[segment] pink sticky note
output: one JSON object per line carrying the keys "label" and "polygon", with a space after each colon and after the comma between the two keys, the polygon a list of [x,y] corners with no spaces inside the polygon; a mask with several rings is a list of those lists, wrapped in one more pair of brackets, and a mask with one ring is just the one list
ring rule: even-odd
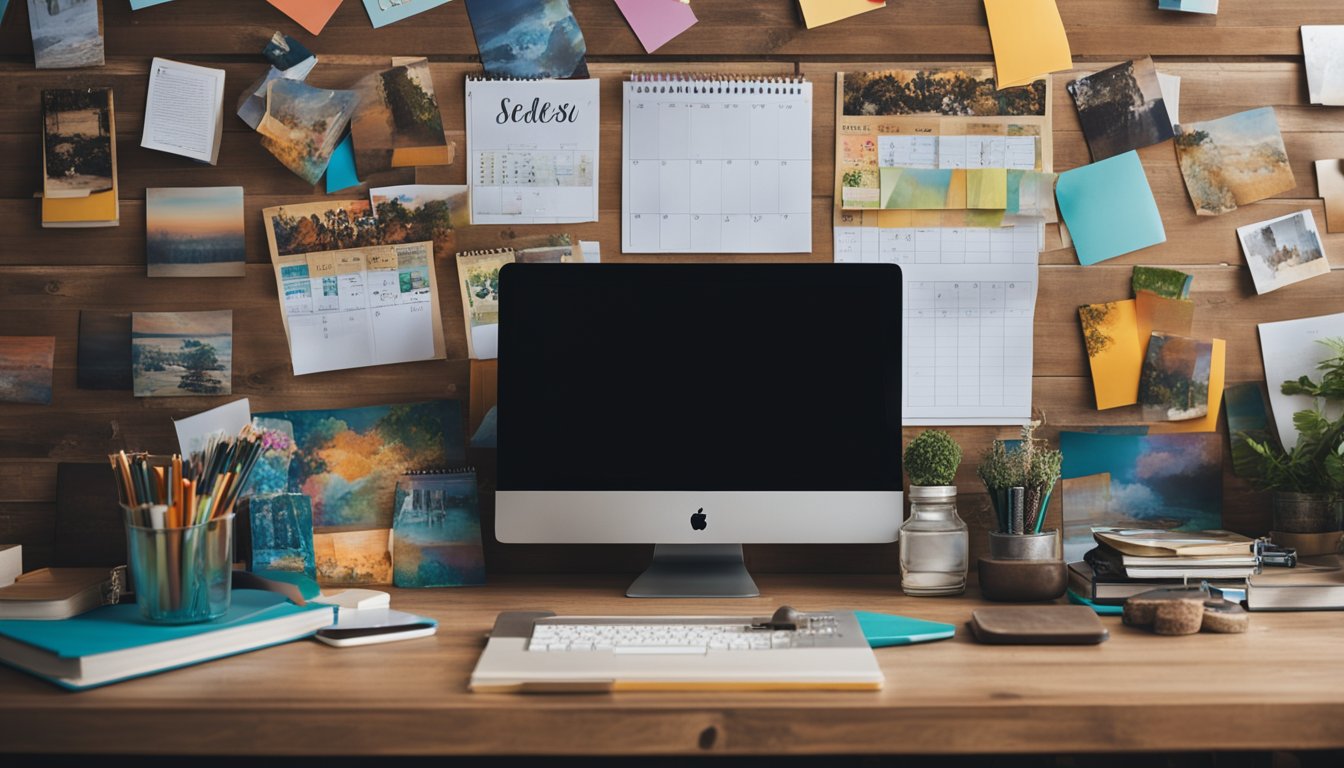
{"label": "pink sticky note", "polygon": [[615,0],[616,4],[648,53],[652,53],[696,23],[697,19],[690,5],[677,0]]}

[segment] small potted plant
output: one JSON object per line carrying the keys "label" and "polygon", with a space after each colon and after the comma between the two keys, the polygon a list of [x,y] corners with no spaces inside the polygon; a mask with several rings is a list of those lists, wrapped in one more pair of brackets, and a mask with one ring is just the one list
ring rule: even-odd
{"label": "small potted plant", "polygon": [[961,448],[948,433],[940,430],[926,430],[909,443],[904,453],[904,468],[910,480],[910,514],[900,529],[899,542],[902,589],[907,595],[928,596],[961,594],[965,589],[968,560],[968,535],[966,525],[957,514],[955,477],[962,457]]}
{"label": "small potted plant", "polygon": [[1331,418],[1330,413],[1338,413],[1344,398],[1344,338],[1320,340],[1332,353],[1316,367],[1321,373],[1319,382],[1307,376],[1283,382],[1280,388],[1284,395],[1305,395],[1314,399],[1313,407],[1294,413],[1293,422],[1298,434],[1297,444],[1288,450],[1272,435],[1240,434],[1245,441],[1236,448],[1252,471],[1251,480],[1259,488],[1272,492],[1273,536],[1278,543],[1296,547],[1301,555],[1320,554],[1337,550],[1344,521],[1344,412]]}

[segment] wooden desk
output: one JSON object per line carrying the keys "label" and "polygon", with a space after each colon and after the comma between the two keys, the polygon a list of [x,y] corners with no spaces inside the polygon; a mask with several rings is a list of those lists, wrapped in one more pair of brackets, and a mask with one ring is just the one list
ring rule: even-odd
{"label": "wooden desk", "polygon": [[74,695],[12,670],[0,670],[0,751],[17,753],[314,754],[753,754],[967,753],[1315,749],[1344,747],[1344,613],[1255,614],[1249,634],[1158,638],[1105,617],[1113,637],[1098,647],[997,647],[974,644],[962,628],[952,641],[877,651],[888,681],[879,693],[805,694],[649,694],[524,696],[470,694],[464,689],[485,634],[499,610],[541,608],[570,613],[766,613],[782,602],[805,609],[848,607],[895,612],[963,625],[978,599],[910,599],[900,594],[894,577],[764,575],[760,599],[635,601],[621,597],[626,577],[511,578],[481,589],[394,591],[394,606],[436,617],[443,623],[435,638],[342,650],[304,641]]}

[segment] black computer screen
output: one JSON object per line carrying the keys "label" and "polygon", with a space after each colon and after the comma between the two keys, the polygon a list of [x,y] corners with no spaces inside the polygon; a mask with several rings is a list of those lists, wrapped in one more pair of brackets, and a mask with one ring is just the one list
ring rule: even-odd
{"label": "black computer screen", "polygon": [[499,291],[498,487],[502,490],[825,490],[900,490],[901,274],[895,265],[777,264],[510,264],[502,270]]}

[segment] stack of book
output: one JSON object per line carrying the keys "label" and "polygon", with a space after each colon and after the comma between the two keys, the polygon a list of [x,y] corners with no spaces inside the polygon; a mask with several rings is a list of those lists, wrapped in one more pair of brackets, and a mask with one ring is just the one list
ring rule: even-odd
{"label": "stack of book", "polygon": [[1249,577],[1257,572],[1257,560],[1252,539],[1225,531],[1178,532],[1145,530],[1100,529],[1093,532],[1098,546],[1085,555],[1085,560],[1069,564],[1070,589],[1078,596],[1100,604],[1119,604],[1129,597],[1151,590],[1183,584],[1197,585],[1203,581],[1223,590],[1243,590]]}
{"label": "stack of book", "polygon": [[42,93],[43,121],[43,160],[42,227],[53,228],[118,226],[119,220],[115,124],[112,88],[45,89]]}

